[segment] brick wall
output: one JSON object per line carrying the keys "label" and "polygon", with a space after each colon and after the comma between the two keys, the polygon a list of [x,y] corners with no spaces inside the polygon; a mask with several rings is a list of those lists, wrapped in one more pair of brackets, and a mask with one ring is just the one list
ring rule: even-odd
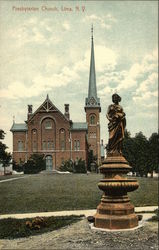
{"label": "brick wall", "polygon": [[[88,142],[91,146],[90,147],[91,150],[93,150],[93,154],[96,155],[97,155],[97,161],[99,165],[101,160],[100,153],[100,119],[99,108],[91,107],[93,108],[86,108],[86,120],[88,124]],[[91,120],[90,119],[93,114],[95,118],[94,123],[95,124],[91,124]]]}
{"label": "brick wall", "polygon": [[[25,162],[26,158],[26,142],[27,144],[26,137],[26,132],[13,132],[13,157],[14,161],[16,161],[18,163],[22,162],[20,161]],[[18,142],[22,142],[23,144],[23,149],[20,150],[18,147]]]}
{"label": "brick wall", "polygon": [[[13,157],[16,162],[20,164],[20,159],[24,161],[30,158],[31,154],[36,153],[44,154],[46,158],[48,155],[52,156],[53,164],[53,169],[59,168],[63,160],[67,160],[72,158],[73,161],[81,158],[86,161],[87,156],[86,131],[71,131],[72,143],[72,149],[71,151],[70,130],[70,123],[58,110],[53,112],[37,112],[34,116],[30,116],[30,118],[28,121],[28,132],[13,132]],[[27,152],[18,152],[18,141],[22,139],[25,143],[25,148]],[[80,142],[80,146],[79,150],[75,150],[74,145],[75,140]],[[46,122],[51,122],[51,128],[47,129],[45,128]],[[54,142],[54,148],[48,148],[48,142]],[[61,146],[61,142],[65,137],[65,144],[63,149]],[[46,149],[43,148],[43,142],[46,142]]]}

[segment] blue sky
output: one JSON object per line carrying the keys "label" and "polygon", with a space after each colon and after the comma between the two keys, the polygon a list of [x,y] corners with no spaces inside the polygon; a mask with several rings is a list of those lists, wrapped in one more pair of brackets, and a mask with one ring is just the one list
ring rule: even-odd
{"label": "blue sky", "polygon": [[[100,97],[102,110],[100,118],[101,124],[101,136],[106,144],[108,139],[107,124],[108,122],[105,116],[108,106],[111,102],[111,95],[117,91],[122,98],[121,104],[126,112],[127,122],[127,129],[131,132],[132,136],[141,131],[148,137],[157,130],[158,86],[158,33],[157,1],[98,1],[56,1],[1,1],[0,6],[0,55],[1,59],[0,74],[0,80],[1,116],[0,127],[5,130],[6,134],[5,142],[12,151],[12,135],[9,131],[13,121],[13,115],[16,122],[23,122],[27,116],[27,104],[33,104],[34,112],[41,104],[45,100],[47,93],[54,104],[64,113],[64,103],[70,103],[70,113],[72,121],[85,121],[84,103],[88,93],[91,35],[91,24],[94,24],[94,35],[96,74],[98,97]],[[18,9],[18,8],[36,8],[39,10],[34,11]],[[65,7],[73,11],[61,11]]]}

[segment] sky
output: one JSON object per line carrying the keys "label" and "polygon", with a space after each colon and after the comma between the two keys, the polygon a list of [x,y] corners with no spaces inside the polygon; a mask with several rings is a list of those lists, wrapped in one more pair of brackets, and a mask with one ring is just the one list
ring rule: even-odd
{"label": "sky", "polygon": [[86,122],[86,117],[84,109],[85,99],[88,94],[89,73],[91,42],[91,26],[93,23],[94,31],[94,43],[96,74],[97,91],[101,104],[100,125],[101,123],[101,138],[106,144],[108,140],[108,132],[106,114],[108,106],[112,101],[111,95],[116,92],[122,97],[121,104],[126,114],[127,124],[127,129],[132,136],[141,131],[148,139],[158,128],[158,39],[158,12],[157,1],[35,1],[2,1],[0,3],[0,97],[1,101],[0,106],[0,128],[6,132],[4,143],[9,147],[8,151],[12,151],[12,134],[10,131],[14,118],[16,123],[23,123],[27,117],[27,105],[32,103],[34,111],[43,103],[48,93],[50,99],[60,111],[64,113],[64,103],[70,103],[70,118],[75,122]]}

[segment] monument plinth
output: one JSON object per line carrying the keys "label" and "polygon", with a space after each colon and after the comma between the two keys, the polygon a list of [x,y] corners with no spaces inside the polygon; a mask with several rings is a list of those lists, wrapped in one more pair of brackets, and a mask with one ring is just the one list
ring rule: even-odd
{"label": "monument plinth", "polygon": [[[128,178],[122,175],[126,175],[131,169],[128,162],[123,156],[121,152],[121,144],[124,134],[124,129],[126,125],[125,114],[122,108],[114,98],[113,101],[115,104],[109,106],[107,116],[110,122],[108,125],[109,131],[109,140],[107,148],[108,153],[106,159],[103,163],[99,170],[104,176],[98,184],[99,189],[100,189],[105,193],[102,197],[101,202],[97,208],[97,212],[95,215],[95,227],[99,228],[112,229],[128,229],[133,228],[138,226],[138,218],[134,211],[134,206],[130,202],[130,200],[127,195],[127,192],[131,192],[137,189],[139,186],[138,182],[134,179]],[[112,118],[115,114],[115,119]],[[119,97],[116,93],[115,96]]]}

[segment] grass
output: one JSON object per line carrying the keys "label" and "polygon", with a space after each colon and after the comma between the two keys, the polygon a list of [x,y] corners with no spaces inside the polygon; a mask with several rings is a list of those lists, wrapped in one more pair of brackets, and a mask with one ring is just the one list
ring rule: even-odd
{"label": "grass", "polygon": [[[60,174],[54,174],[48,175],[41,174],[37,175],[28,176],[25,178],[20,179],[9,182],[0,183],[0,214],[22,213],[35,212],[59,211],[66,210],[91,209],[96,209],[97,205],[99,204],[102,193],[99,189],[97,185],[102,176],[99,174],[88,174],[90,175],[82,174]],[[128,194],[131,199],[132,203],[136,206],[149,206],[158,204],[158,180],[155,178],[138,178],[140,186],[138,190]]]}
{"label": "grass", "polygon": [[135,206],[158,206],[158,178],[143,178],[139,177],[135,179],[137,179],[139,183],[139,187],[136,191],[129,193],[128,194],[128,195],[132,202]]}
{"label": "grass", "polygon": [[10,218],[1,220],[0,227],[0,239],[12,239],[24,237],[28,237],[33,235],[37,235],[55,230],[71,224],[76,222],[80,220],[82,218],[79,216],[64,216],[60,217],[47,217],[39,218],[43,220],[43,224],[40,225],[40,228],[31,228],[25,223],[31,222],[36,219],[14,219]]}

